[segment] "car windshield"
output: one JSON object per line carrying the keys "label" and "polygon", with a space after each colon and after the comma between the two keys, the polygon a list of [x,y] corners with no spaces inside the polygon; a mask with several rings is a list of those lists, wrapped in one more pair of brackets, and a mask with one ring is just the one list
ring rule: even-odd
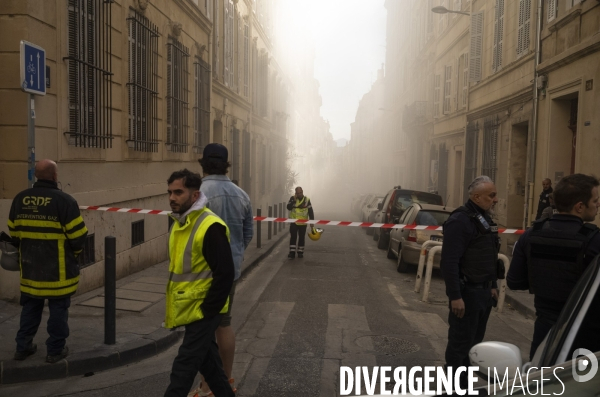
{"label": "car windshield", "polygon": [[422,210],[418,213],[415,221],[417,225],[434,226],[441,226],[447,220],[451,213],[446,212],[436,211],[426,211]]}
{"label": "car windshield", "polygon": [[412,204],[417,203],[439,205],[443,204],[440,196],[434,194],[419,192],[401,192],[396,195],[395,200],[395,206],[402,208],[406,208]]}

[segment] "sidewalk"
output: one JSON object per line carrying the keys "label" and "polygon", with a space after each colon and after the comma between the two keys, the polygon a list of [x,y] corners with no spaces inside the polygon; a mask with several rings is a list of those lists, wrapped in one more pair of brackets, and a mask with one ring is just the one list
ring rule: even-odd
{"label": "sidewalk", "polygon": [[[0,384],[6,384],[66,377],[91,373],[121,366],[142,360],[160,353],[178,342],[183,335],[183,331],[173,331],[162,328],[165,309],[164,296],[168,271],[167,260],[117,281],[116,345],[104,345],[104,287],[73,297],[69,311],[70,337],[66,340],[70,351],[67,358],[54,364],[45,363],[46,352],[45,341],[48,336],[46,332],[46,324],[48,317],[48,310],[46,305],[38,333],[34,340],[38,348],[38,352],[23,361],[14,361],[15,343],[14,341],[19,325],[21,307],[17,304],[0,301]],[[288,236],[287,228],[278,232],[271,240],[267,240],[267,223],[262,223],[262,248],[257,248],[257,233],[246,251],[242,267],[242,276],[269,254],[277,244]]]}

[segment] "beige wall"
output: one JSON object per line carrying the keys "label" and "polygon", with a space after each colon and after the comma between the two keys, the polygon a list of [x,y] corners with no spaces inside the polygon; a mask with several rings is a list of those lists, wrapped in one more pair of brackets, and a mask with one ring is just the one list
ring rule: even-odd
{"label": "beige wall", "polygon": [[[76,198],[80,205],[98,205],[133,208],[167,209],[166,180],[171,172],[186,167],[195,171],[201,171],[197,160],[201,155],[192,150],[193,141],[194,71],[194,57],[198,56],[212,65],[212,32],[215,16],[207,17],[204,1],[192,0],[118,0],[112,3],[111,31],[112,37],[112,147],[104,149],[72,147],[64,133],[69,130],[68,87],[68,62],[63,59],[68,53],[67,1],[63,0],[4,0],[0,9],[0,197],[0,225],[5,225],[12,197],[27,186],[27,95],[19,89],[19,40],[26,40],[46,48],[51,84],[46,96],[35,98],[36,112],[36,159],[49,158],[57,161],[62,189]],[[166,259],[166,235],[168,222],[166,216],[152,216],[82,211],[90,233],[94,233],[96,263],[83,269],[79,293],[103,285],[104,236],[117,236],[118,266],[117,274],[121,277]],[[158,27],[158,148],[158,152],[138,152],[128,148],[128,75],[129,71],[127,18],[131,12],[130,8],[137,10]],[[250,92],[247,97],[215,80],[211,85],[211,141],[215,139],[212,127],[214,121],[223,122],[221,141],[232,151],[231,125],[242,131],[246,128],[251,132],[251,139],[270,148],[269,157],[279,150],[284,156],[271,158],[267,164],[281,168],[285,162],[288,143],[283,131],[275,131],[270,119],[257,118],[252,111],[252,91],[255,87],[250,69]],[[188,153],[176,153],[166,150],[167,86],[166,44],[171,35],[188,48]],[[250,163],[252,190],[256,192],[262,177],[270,181],[265,194],[252,197],[254,208],[283,200],[277,190],[282,174],[270,169],[271,177],[259,173],[257,152],[253,152]],[[247,17],[260,48],[269,50],[270,44],[251,8],[252,1],[234,1],[237,13]],[[0,270],[0,299],[15,299],[18,295],[18,276]],[[145,244],[131,248],[131,222],[145,218]],[[272,72],[284,73],[273,60]],[[218,55],[223,66],[223,46],[222,41]],[[223,40],[223,22],[221,18],[219,38]],[[219,18],[223,17],[222,1],[219,1]],[[240,145],[240,161],[244,162],[242,149]]]}

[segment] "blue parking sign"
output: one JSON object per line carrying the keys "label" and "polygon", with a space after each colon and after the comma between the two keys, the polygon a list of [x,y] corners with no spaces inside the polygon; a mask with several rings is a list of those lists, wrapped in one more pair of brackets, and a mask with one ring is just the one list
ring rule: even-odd
{"label": "blue parking sign", "polygon": [[21,67],[20,73],[21,85],[23,91],[33,94],[42,95],[46,95],[46,58],[44,49],[34,44],[24,41],[20,41]]}

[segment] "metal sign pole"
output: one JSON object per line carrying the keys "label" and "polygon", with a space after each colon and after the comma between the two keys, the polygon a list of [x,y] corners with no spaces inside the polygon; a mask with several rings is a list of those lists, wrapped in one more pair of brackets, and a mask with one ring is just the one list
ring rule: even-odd
{"label": "metal sign pole", "polygon": [[28,187],[32,188],[35,181],[35,117],[35,103],[33,94],[29,94],[28,109]]}

